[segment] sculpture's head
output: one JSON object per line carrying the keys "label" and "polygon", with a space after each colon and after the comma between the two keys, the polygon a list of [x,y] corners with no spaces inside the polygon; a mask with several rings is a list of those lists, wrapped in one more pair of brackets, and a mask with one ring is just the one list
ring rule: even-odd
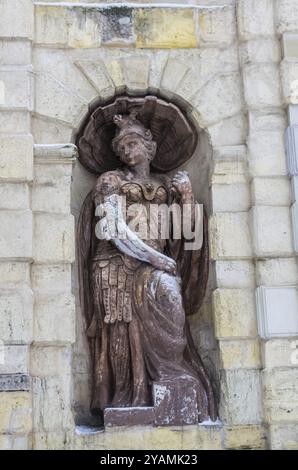
{"label": "sculpture's head", "polygon": [[115,115],[113,120],[118,129],[112,142],[112,146],[114,151],[119,157],[122,162],[129,166],[134,166],[140,163],[145,159],[150,161],[154,158],[156,151],[156,142],[153,141],[153,138],[150,130],[145,128],[141,122],[136,119],[136,111],[132,111],[129,115]]}

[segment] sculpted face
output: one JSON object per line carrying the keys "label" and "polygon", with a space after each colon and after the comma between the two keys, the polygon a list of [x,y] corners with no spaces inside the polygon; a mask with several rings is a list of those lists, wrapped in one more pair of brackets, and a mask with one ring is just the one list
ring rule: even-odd
{"label": "sculpted face", "polygon": [[145,160],[149,160],[149,154],[148,150],[145,146],[141,137],[136,134],[129,134],[120,140],[117,146],[117,152],[119,156],[121,161],[128,166],[133,167],[141,163]]}

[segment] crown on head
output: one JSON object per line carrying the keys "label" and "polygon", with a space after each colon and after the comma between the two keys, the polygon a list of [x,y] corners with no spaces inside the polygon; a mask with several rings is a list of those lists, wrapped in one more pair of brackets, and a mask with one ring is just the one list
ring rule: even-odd
{"label": "crown on head", "polygon": [[144,139],[148,141],[152,141],[152,134],[150,130],[145,128],[141,122],[136,118],[137,114],[137,110],[132,110],[129,115],[122,115],[118,114],[113,117],[113,120],[116,125],[118,129],[116,131],[115,136],[112,142],[113,148],[115,150],[118,143],[121,139],[127,135],[132,134],[136,134],[140,136]]}

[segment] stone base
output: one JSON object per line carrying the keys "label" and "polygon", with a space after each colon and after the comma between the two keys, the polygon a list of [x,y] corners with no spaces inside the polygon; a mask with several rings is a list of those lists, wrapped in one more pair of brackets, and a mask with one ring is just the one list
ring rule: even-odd
{"label": "stone base", "polygon": [[104,427],[121,426],[149,425],[154,424],[154,407],[128,407],[126,408],[106,408],[104,411]]}

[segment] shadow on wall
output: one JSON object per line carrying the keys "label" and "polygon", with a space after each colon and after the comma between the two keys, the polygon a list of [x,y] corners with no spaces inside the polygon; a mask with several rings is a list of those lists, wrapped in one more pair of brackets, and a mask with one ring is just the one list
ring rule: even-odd
{"label": "shadow on wall", "polygon": [[[97,425],[96,419],[91,416],[89,409],[91,394],[91,376],[88,344],[85,332],[85,326],[80,309],[77,264],[72,268],[72,287],[76,302],[76,342],[73,347],[73,362],[72,366],[73,382],[73,408],[76,424],[83,425]],[[204,302],[199,312],[189,317],[191,329],[195,344],[211,378],[215,391],[216,397],[218,397],[219,370],[218,365],[218,350],[213,329],[211,294],[213,289],[213,271],[211,265],[207,290]],[[208,133],[192,122],[191,126],[198,137],[195,150],[191,158],[184,164],[167,174],[172,175],[181,169],[188,170],[197,201],[204,205],[209,216],[211,210],[210,203],[209,180],[212,169],[212,149]],[[97,177],[88,171],[78,162],[73,170],[72,194],[71,199],[72,212],[77,222],[81,207],[85,198],[94,185]],[[91,115],[98,106],[103,106],[102,102],[92,104],[90,111],[71,140],[75,143],[82,130],[90,120]],[[190,115],[190,105],[181,104],[181,100],[172,100],[170,101],[181,109],[184,115]],[[164,100],[162,96],[157,97]]]}

